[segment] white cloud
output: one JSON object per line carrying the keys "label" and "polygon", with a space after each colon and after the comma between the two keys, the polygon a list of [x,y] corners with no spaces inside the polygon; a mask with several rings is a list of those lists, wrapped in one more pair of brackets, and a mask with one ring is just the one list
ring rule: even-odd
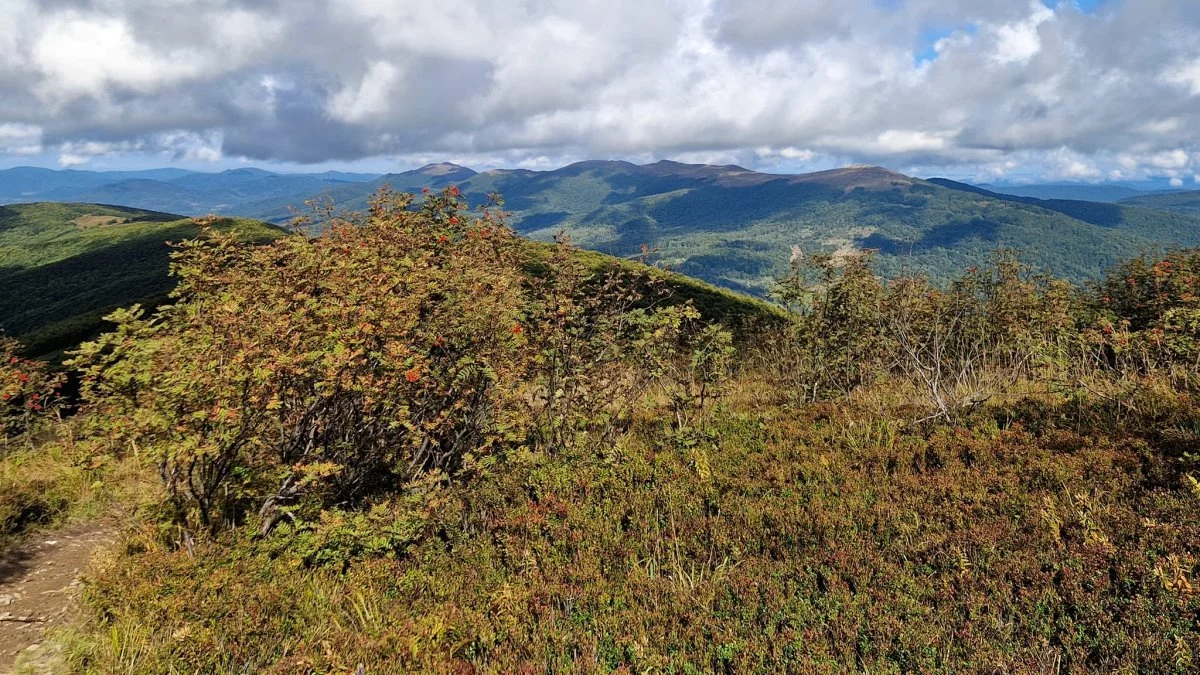
{"label": "white cloud", "polygon": [[1040,26],[1054,18],[1055,13],[1039,1],[1034,0],[1030,16],[1022,21],[1000,25],[994,28],[996,43],[996,50],[993,57],[998,64],[1026,63],[1041,50]]}
{"label": "white cloud", "polygon": [[1172,187],[1183,187],[1184,183],[1183,179],[1176,177],[1172,177],[1169,182]]}
{"label": "white cloud", "polygon": [[938,151],[943,149],[948,145],[945,138],[928,132],[911,130],[900,130],[890,129],[880,134],[876,139],[877,145],[884,153],[908,153],[928,151]]}
{"label": "white cloud", "polygon": [[0,123],[0,153],[5,153],[17,155],[28,155],[37,154],[42,151],[42,128],[36,125],[17,123]]}
{"label": "white cloud", "polygon": [[[459,0],[449,12],[412,0],[215,0],[205,3],[177,0],[7,0],[0,16],[0,155],[39,151],[77,158],[126,153],[200,162],[259,160],[314,162],[379,157],[472,158],[482,164],[548,166],[586,157],[701,158],[785,170],[856,161],[996,177],[1033,173],[1064,179],[1185,177],[1200,171],[1200,16],[1192,0],[1109,1],[1099,13],[1083,13],[1071,2],[955,0],[794,0],[612,0],[604,4],[557,0]],[[918,63],[914,55],[933,48],[938,58]]]}
{"label": "white cloud", "polygon": [[260,50],[263,40],[267,43],[279,36],[283,25],[281,21],[240,10],[220,12],[206,19],[194,36],[177,44],[150,44],[135,33],[128,17],[66,10],[46,16],[28,52],[29,61],[43,76],[33,87],[40,99],[53,105],[61,105],[83,96],[103,97],[124,89],[145,94],[161,88],[190,80],[209,78],[233,70],[249,61]]}
{"label": "white cloud", "polygon": [[1150,165],[1156,168],[1167,170],[1179,170],[1185,168],[1191,163],[1191,159],[1186,151],[1179,149],[1171,151],[1167,151],[1154,154],[1149,160]]}
{"label": "white cloud", "polygon": [[65,168],[70,168],[86,164],[91,159],[88,157],[70,153],[64,153],[59,156],[58,161],[59,166]]}
{"label": "white cloud", "polygon": [[329,115],[335,119],[350,123],[376,121],[393,110],[390,100],[394,90],[404,75],[394,64],[384,61],[377,61],[370,66],[356,86],[349,86],[336,93],[330,100],[328,108]]}
{"label": "white cloud", "polygon": [[157,148],[159,152],[186,161],[208,163],[220,161],[223,157],[221,149],[222,135],[219,131],[206,133],[184,132],[176,132],[159,133],[151,141],[150,145]]}
{"label": "white cloud", "polygon": [[1162,80],[1170,84],[1176,85],[1187,89],[1192,96],[1200,95],[1200,59],[1178,62],[1164,71],[1161,76]]}
{"label": "white cloud", "polygon": [[762,159],[778,158],[782,159],[795,161],[803,163],[812,161],[817,155],[813,150],[787,146],[780,148],[776,148],[769,146],[763,146],[755,149],[754,153],[757,158]]}

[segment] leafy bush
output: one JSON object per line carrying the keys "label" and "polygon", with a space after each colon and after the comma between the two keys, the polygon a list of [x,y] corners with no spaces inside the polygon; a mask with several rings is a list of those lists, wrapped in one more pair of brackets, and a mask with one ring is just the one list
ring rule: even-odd
{"label": "leafy bush", "polygon": [[779,281],[776,295],[795,312],[791,336],[781,343],[782,353],[776,353],[774,359],[783,369],[782,373],[803,400],[809,402],[849,393],[879,375],[878,365],[886,353],[880,334],[880,305],[885,287],[872,271],[872,253],[866,252],[839,257],[823,254],[804,257],[798,250],[793,254],[791,273]]}
{"label": "leafy bush", "polygon": [[0,437],[5,445],[18,436],[37,430],[39,426],[56,416],[62,403],[59,393],[63,380],[62,374],[50,373],[44,363],[22,358],[20,344],[14,339],[0,336]]}
{"label": "leafy bush", "polygon": [[222,233],[184,243],[175,258],[176,302],[148,320],[138,311],[116,313],[117,330],[83,347],[74,363],[85,372],[84,393],[94,416],[141,446],[166,482],[182,520],[193,512],[208,529],[242,521],[249,503],[256,502],[266,532],[304,498],[311,507],[353,501],[381,486],[398,486],[417,473],[435,468],[453,471],[470,455],[484,453],[520,431],[513,383],[523,374],[521,278],[516,274],[518,243],[512,233],[489,215],[467,219],[460,200],[449,192],[426,199],[419,210],[411,208],[411,196],[381,193],[364,223],[338,222],[319,238],[288,237],[266,246],[247,246]]}
{"label": "leafy bush", "polygon": [[719,325],[701,325],[699,312],[690,305],[668,307],[652,315],[642,317],[642,334],[635,344],[646,372],[656,389],[669,404],[675,431],[685,430],[713,402],[721,398],[725,392],[731,374],[732,360],[736,352],[731,334]]}
{"label": "leafy bush", "polygon": [[987,269],[972,268],[943,289],[922,276],[899,277],[885,285],[873,272],[871,252],[835,257],[793,255],[792,273],[778,282],[777,296],[795,309],[792,335],[768,351],[777,371],[807,402],[845,396],[862,387],[893,378],[913,382],[923,392],[930,419],[952,417],[965,408],[971,408],[1048,368],[1061,368],[1075,336],[1069,285],[1033,275],[1011,252],[1001,251]]}
{"label": "leafy bush", "polygon": [[1041,376],[1062,366],[1063,350],[1073,332],[1068,286],[1045,279],[1031,278],[1027,268],[1009,253],[1001,253],[986,271],[973,268],[943,291],[921,278],[902,278],[891,283],[882,305],[882,334],[897,356],[890,366],[903,376],[921,383],[933,417],[950,418],[1014,387],[1019,381]]}
{"label": "leafy bush", "polygon": [[316,518],[321,508],[355,504],[378,491],[397,490],[419,475],[436,469],[451,474],[500,448],[537,438],[553,446],[570,442],[572,434],[610,427],[646,387],[629,346],[679,338],[677,334],[644,335],[657,308],[639,305],[645,295],[619,274],[594,280],[563,242],[545,273],[529,276],[523,246],[493,210],[471,218],[455,188],[414,203],[413,196],[382,191],[360,223],[336,219],[320,238],[286,237],[266,246],[250,246],[219,232],[181,245],[172,268],[179,279],[174,304],[147,318],[138,308],[113,314],[116,330],[82,347],[72,364],[84,372],[83,395],[99,433],[141,449],[166,483],[179,523],[197,522],[210,530],[242,523],[256,507],[261,533],[269,532],[281,519]]}

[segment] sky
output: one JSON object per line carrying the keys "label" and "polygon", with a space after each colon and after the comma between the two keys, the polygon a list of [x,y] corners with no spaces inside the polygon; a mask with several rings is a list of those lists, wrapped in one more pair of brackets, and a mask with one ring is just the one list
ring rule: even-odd
{"label": "sky", "polygon": [[941,175],[983,182],[1170,180],[1176,186],[1200,186],[1200,1],[1184,0],[442,0],[3,0],[0,4],[0,168],[22,165],[101,170],[172,166],[211,171],[250,165],[285,171],[353,170],[382,173],[447,160],[482,170],[501,167],[552,168],[583,159],[673,160],[740,165],[764,171],[802,172],[858,163],[878,164],[916,175]]}

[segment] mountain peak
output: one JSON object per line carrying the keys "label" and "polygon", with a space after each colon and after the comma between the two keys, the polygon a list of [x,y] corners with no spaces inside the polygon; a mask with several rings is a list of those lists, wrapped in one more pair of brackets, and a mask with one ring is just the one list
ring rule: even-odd
{"label": "mountain peak", "polygon": [[857,188],[872,190],[886,190],[895,187],[905,187],[925,182],[880,166],[860,164],[840,168],[792,176],[791,181],[795,183],[810,183],[849,190]]}
{"label": "mountain peak", "polygon": [[428,164],[416,170],[417,173],[438,177],[457,175],[468,176],[474,175],[477,173],[472,169],[448,162]]}
{"label": "mountain peak", "polygon": [[273,172],[255,167],[242,167],[240,168],[229,169],[221,172],[222,175],[231,176],[254,176],[261,177],[273,175],[278,175]]}

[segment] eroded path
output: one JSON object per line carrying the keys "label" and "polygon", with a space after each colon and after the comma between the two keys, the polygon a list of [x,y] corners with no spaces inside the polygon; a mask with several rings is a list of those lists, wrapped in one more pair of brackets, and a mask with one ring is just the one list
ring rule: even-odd
{"label": "eroded path", "polygon": [[0,673],[10,672],[18,656],[26,650],[36,651],[47,630],[63,619],[77,594],[78,580],[97,549],[113,541],[117,528],[109,521],[102,520],[71,526],[33,538],[24,546],[0,558]]}

